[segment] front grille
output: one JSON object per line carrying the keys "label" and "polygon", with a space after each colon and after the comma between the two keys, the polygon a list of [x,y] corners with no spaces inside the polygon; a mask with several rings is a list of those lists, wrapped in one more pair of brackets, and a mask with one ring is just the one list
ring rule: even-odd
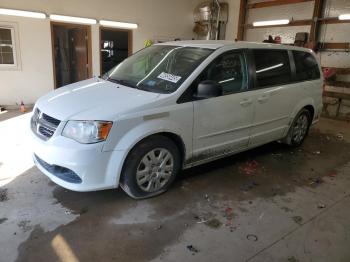
{"label": "front grille", "polygon": [[73,171],[67,168],[60,166],[55,165],[51,165],[40,158],[36,155],[34,154],[35,159],[38,164],[47,171],[51,174],[67,182],[77,184],[82,183],[82,179]]}
{"label": "front grille", "polygon": [[60,123],[60,120],[54,118],[47,115],[43,113],[42,118],[46,121],[50,123],[51,123],[57,127]]}
{"label": "front grille", "polygon": [[52,137],[55,132],[61,121],[50,116],[42,112],[38,109],[35,109],[33,116],[31,120],[31,127],[33,132],[39,137],[45,140],[47,140]]}

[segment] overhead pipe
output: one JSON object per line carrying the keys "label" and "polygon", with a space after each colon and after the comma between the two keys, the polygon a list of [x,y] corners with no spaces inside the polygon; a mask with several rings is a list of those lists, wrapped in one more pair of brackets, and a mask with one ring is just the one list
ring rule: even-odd
{"label": "overhead pipe", "polygon": [[218,0],[215,0],[216,3],[218,8],[217,18],[216,25],[216,31],[215,40],[218,40],[219,34],[220,17],[220,15],[221,9],[220,4]]}

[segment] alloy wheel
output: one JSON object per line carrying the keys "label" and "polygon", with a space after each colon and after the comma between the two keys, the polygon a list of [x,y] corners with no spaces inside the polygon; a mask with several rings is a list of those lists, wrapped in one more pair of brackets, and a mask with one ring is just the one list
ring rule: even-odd
{"label": "alloy wheel", "polygon": [[164,187],[170,179],[173,173],[174,169],[174,159],[171,153],[167,149],[163,148],[157,148],[150,151],[144,155],[139,164],[136,173],[136,180],[138,185],[143,191],[148,192],[154,192],[158,191]]}
{"label": "alloy wheel", "polygon": [[295,143],[300,143],[304,138],[306,134],[308,129],[309,123],[308,117],[304,114],[301,114],[295,123],[293,129],[292,138]]}

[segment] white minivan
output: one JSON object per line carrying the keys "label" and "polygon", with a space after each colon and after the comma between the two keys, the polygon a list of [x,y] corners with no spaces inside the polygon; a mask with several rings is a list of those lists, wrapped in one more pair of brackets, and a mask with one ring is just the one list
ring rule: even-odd
{"label": "white minivan", "polygon": [[102,78],[94,78],[62,87],[40,98],[35,105],[31,122],[34,144],[34,161],[38,168],[58,185],[74,191],[91,191],[121,187],[130,196],[137,199],[155,196],[167,190],[180,170],[204,163],[277,140],[293,146],[300,145],[307,134],[310,125],[319,119],[322,108],[322,93],[323,79],[320,67],[312,50],[291,46],[256,43],[220,41],[178,41],[154,45],[139,51],[111,70]]}

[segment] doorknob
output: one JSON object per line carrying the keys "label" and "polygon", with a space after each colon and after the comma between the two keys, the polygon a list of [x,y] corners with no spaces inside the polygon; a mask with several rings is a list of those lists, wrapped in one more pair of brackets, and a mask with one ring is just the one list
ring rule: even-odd
{"label": "doorknob", "polygon": [[253,99],[247,98],[245,99],[243,99],[240,103],[241,106],[246,106],[251,105],[253,101],[251,100]]}

